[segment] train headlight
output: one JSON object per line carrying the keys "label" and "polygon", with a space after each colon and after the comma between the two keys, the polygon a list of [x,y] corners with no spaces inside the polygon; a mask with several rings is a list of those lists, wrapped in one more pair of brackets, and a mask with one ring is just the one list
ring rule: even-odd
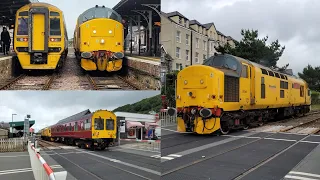
{"label": "train headlight", "polygon": [[112,34],[112,30],[109,30],[109,34]]}
{"label": "train headlight", "polygon": [[167,112],[168,112],[169,116],[174,116],[176,113],[176,109],[174,108],[169,108]]}
{"label": "train headlight", "polygon": [[93,30],[93,33],[96,34],[96,30]]}
{"label": "train headlight", "polygon": [[185,86],[188,82],[186,79],[184,82]]}
{"label": "train headlight", "polygon": [[100,43],[103,44],[105,43],[105,40],[103,39],[101,39]]}
{"label": "train headlight", "polygon": [[211,116],[212,115],[212,111],[210,109],[204,108],[200,110],[199,113],[201,117],[207,118]]}
{"label": "train headlight", "polygon": [[205,83],[204,82],[201,78],[200,83],[201,84]]}

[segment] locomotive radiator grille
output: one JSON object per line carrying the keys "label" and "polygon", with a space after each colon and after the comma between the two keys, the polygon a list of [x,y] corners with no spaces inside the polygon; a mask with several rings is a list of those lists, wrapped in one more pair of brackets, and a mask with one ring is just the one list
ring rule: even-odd
{"label": "locomotive radiator grille", "polygon": [[225,76],[224,83],[224,102],[239,102],[239,78],[235,77],[227,76]]}

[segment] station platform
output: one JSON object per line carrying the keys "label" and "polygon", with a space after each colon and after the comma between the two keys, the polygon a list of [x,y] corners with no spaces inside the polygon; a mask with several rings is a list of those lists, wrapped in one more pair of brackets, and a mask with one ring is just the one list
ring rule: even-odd
{"label": "station platform", "polygon": [[4,56],[3,54],[0,54],[0,80],[3,79],[7,79],[11,77],[12,75],[12,56],[7,56],[9,55]]}
{"label": "station platform", "polygon": [[319,180],[320,178],[320,145],[319,145],[310,153],[294,168],[285,176],[284,180],[302,179],[303,180]]}
{"label": "station platform", "polygon": [[128,66],[132,68],[143,72],[155,77],[160,78],[160,57],[158,61],[156,57],[152,58],[154,57],[135,56],[126,56],[128,60]]}

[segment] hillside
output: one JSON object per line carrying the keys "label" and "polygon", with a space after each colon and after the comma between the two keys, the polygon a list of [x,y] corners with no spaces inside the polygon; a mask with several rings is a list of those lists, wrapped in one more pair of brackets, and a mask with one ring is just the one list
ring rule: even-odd
{"label": "hillside", "polygon": [[161,108],[161,95],[159,95],[149,98],[147,98],[133,104],[129,104],[119,107],[114,110],[114,112],[127,112],[145,114],[149,114],[150,111],[160,112],[159,111]]}

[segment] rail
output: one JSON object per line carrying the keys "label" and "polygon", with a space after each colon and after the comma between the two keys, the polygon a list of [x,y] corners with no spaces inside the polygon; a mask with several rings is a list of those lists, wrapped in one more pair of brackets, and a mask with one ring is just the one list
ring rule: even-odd
{"label": "rail", "polygon": [[31,165],[33,172],[35,180],[49,180],[47,179],[54,180],[66,180],[67,174],[67,172],[65,171],[57,172],[53,172],[53,170],[51,168],[41,156],[38,149],[35,148],[33,144],[29,140],[28,147],[28,151],[30,158]]}
{"label": "rail", "polygon": [[10,82],[6,82],[4,85],[0,86],[0,90],[4,90],[9,86],[14,83],[26,76],[25,74],[21,74],[21,75],[17,77],[10,80],[8,81]]}

